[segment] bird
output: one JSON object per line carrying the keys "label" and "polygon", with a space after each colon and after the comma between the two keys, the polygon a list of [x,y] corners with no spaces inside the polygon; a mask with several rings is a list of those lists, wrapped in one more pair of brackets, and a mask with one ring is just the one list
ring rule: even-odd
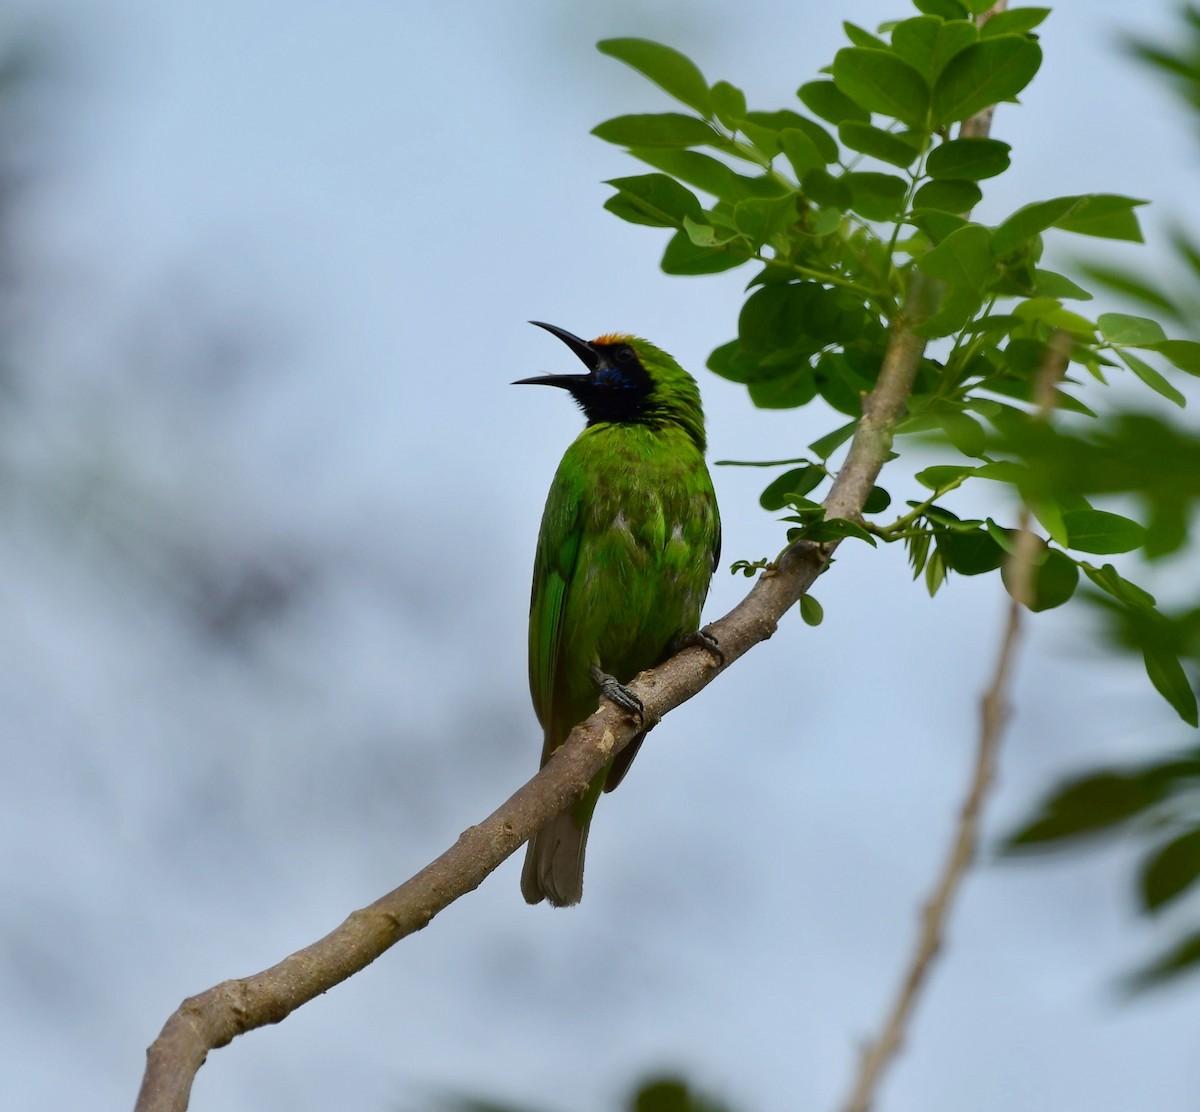
{"label": "bird", "polygon": [[[540,527],[534,564],[529,621],[529,682],[535,712],[543,731],[542,767],[575,726],[596,710],[601,693],[643,723],[641,700],[625,686],[639,672],[660,663],[687,644],[702,644],[724,663],[715,639],[700,629],[700,615],[721,550],[721,526],[714,488],[705,461],[705,424],[697,382],[673,358],[647,340],[623,333],[607,333],[589,342],[557,326],[531,320],[566,344],[587,369],[583,374],[545,374],[514,382],[564,388],[583,411],[587,425],[564,454],[550,487]],[[561,907],[577,904],[582,896],[585,849],[590,822],[602,790],[611,791],[622,780],[646,733],[642,731],[596,775],[579,801],[543,826],[529,841],[520,885],[525,901]]]}

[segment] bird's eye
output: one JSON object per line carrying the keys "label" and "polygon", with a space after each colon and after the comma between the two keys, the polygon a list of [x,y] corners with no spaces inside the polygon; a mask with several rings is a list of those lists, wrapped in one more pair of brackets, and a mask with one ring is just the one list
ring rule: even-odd
{"label": "bird's eye", "polygon": [[633,350],[627,345],[622,345],[616,349],[614,354],[617,361],[623,363],[628,363],[635,358]]}

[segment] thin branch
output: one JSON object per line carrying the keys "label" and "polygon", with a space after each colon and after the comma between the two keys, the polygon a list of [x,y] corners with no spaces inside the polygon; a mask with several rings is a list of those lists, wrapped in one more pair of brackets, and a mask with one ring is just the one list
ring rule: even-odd
{"label": "thin branch", "polygon": [[[901,1048],[917,1000],[944,942],[947,922],[959,890],[976,854],[983,808],[994,778],[998,754],[1008,713],[1008,695],[1014,658],[1020,635],[1023,610],[1033,601],[1033,572],[1042,542],[1030,529],[1030,512],[1024,504],[1020,512],[1017,537],[1008,565],[1010,604],[993,677],[981,700],[981,723],[972,773],[953,839],[931,894],[923,907],[917,941],[878,1037],[864,1049],[857,1076],[842,1112],[870,1112],[883,1075]],[[1060,331],[1050,343],[1034,381],[1038,420],[1046,420],[1054,406],[1055,385],[1061,380],[1069,360],[1070,338]]]}

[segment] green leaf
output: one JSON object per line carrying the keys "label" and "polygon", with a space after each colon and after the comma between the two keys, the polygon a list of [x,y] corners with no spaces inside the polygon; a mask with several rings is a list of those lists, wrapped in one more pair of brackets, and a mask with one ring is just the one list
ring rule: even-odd
{"label": "green leaf", "polygon": [[1065,330],[1088,342],[1092,342],[1096,325],[1086,318],[1063,308],[1056,299],[1039,297],[1029,299],[1019,304],[1013,314],[1023,321],[1041,321],[1051,328]]}
{"label": "green leaf", "polygon": [[814,627],[819,626],[823,619],[823,609],[818,601],[809,594],[803,594],[800,600],[800,611],[803,621],[808,625]]}
{"label": "green leaf", "polygon": [[1001,174],[1010,166],[1009,144],[988,138],[960,138],[943,143],[930,152],[926,164],[926,171],[932,178],[962,179],[976,181]]}
{"label": "green leaf", "polygon": [[779,131],[783,133],[789,130],[798,130],[803,132],[812,142],[826,164],[836,162],[840,156],[836,140],[821,125],[796,113],[787,113],[787,118],[780,123]]}
{"label": "green leaf", "polygon": [[676,113],[638,114],[619,116],[604,122],[592,129],[592,134],[601,139],[617,145],[632,147],[660,147],[683,148],[712,143],[719,137],[709,124],[695,117]]}
{"label": "green leaf", "polygon": [[888,43],[860,27],[847,21],[843,21],[843,30],[853,45],[872,48],[888,49]]}
{"label": "green leaf", "polygon": [[929,88],[921,74],[890,51],[853,47],[838,50],[833,63],[833,76],[838,89],[866,110],[883,114],[918,127],[924,127],[929,110],[930,96]]}
{"label": "green leaf", "polygon": [[806,332],[806,320],[813,306],[822,295],[822,289],[815,283],[788,283],[769,284],[756,289],[744,303],[738,317],[738,335],[746,352],[763,354],[791,349]]}
{"label": "green leaf", "polygon": [[1118,600],[1138,609],[1146,610],[1153,609],[1157,603],[1154,596],[1121,576],[1111,564],[1105,564],[1099,569],[1084,563],[1083,570],[1092,582]]}
{"label": "green leaf", "polygon": [[1196,931],[1188,936],[1156,961],[1148,965],[1129,978],[1128,986],[1131,991],[1143,991],[1161,984],[1191,970],[1195,966],[1200,963],[1200,931]]}
{"label": "green leaf", "polygon": [[759,500],[763,509],[773,512],[781,509],[793,501],[793,496],[805,496],[820,484],[826,476],[825,468],[810,464],[802,467],[792,469],[777,477],[763,490]]}
{"label": "green leaf", "polygon": [[873,536],[863,527],[857,523],[844,518],[832,518],[820,522],[806,530],[805,534],[811,541],[820,542],[850,538],[863,540],[875,548],[876,542]]}
{"label": "green leaf", "polygon": [[[761,164],[766,165],[780,150],[778,129],[764,126],[749,119],[744,119],[740,122],[739,129],[749,141],[762,154]],[[739,152],[739,157],[745,156]]]}
{"label": "green leaf", "polygon": [[802,188],[805,195],[821,208],[833,208],[844,213],[852,207],[853,198],[849,188],[841,179],[833,176],[821,166],[806,173],[802,182]]}
{"label": "green leaf", "polygon": [[995,267],[990,248],[991,234],[980,225],[966,224],[949,235],[920,259],[917,265],[928,276],[946,282],[946,291],[938,311],[915,330],[921,335],[932,336],[946,335],[956,331],[968,321],[982,303],[983,290]]}
{"label": "green leaf", "polygon": [[718,119],[727,127],[734,130],[746,114],[747,104],[744,92],[739,88],[725,81],[715,82],[710,91],[712,108]]}
{"label": "green leaf", "polygon": [[740,200],[746,196],[748,179],[737,174],[722,162],[708,155],[693,150],[665,148],[636,148],[630,148],[630,154],[673,177],[701,189],[719,199],[729,202]]}
{"label": "green leaf", "polygon": [[795,172],[798,179],[802,181],[806,174],[815,169],[825,167],[827,160],[815,142],[807,133],[799,129],[791,128],[781,132],[779,137],[782,150]]}
{"label": "green leaf", "polygon": [[914,7],[924,13],[938,16],[947,20],[961,20],[967,18],[971,12],[957,0],[914,0]]}
{"label": "green leaf", "polygon": [[851,192],[853,210],[870,220],[887,220],[899,214],[903,206],[908,184],[902,179],[892,175],[870,172],[852,172],[844,174],[840,180]]}
{"label": "green leaf", "polygon": [[896,434],[910,434],[939,429],[945,433],[947,439],[964,455],[979,456],[987,445],[987,437],[980,423],[961,410],[947,409],[938,409],[914,415],[902,420],[896,429]]}
{"label": "green leaf", "polygon": [[765,156],[772,157],[780,151],[780,134],[789,128],[805,132],[821,153],[826,163],[836,161],[838,156],[837,144],[829,133],[818,124],[794,111],[784,109],[771,112],[755,111],[747,112],[740,124],[740,130]]}
{"label": "green leaf", "polygon": [[[1017,530],[1003,528],[990,517],[986,521],[986,527],[989,533],[1001,548],[1010,556],[1014,555],[1016,550],[1015,538],[1019,535]],[[1043,558],[1049,553],[1049,548],[1043,542],[1042,551]]]}
{"label": "green leaf", "polygon": [[703,210],[696,196],[672,178],[662,174],[647,174],[614,179],[605,182],[618,190],[618,196],[640,216],[639,222],[655,226],[681,227],[686,216],[696,221],[703,220]]}
{"label": "green leaf", "polygon": [[1006,553],[985,529],[980,528],[969,532],[951,532],[939,534],[936,539],[936,544],[950,570],[968,576],[986,573],[1001,567],[1006,558]]}
{"label": "green leaf", "polygon": [[1068,511],[1063,515],[1068,537],[1068,547],[1080,551],[1103,554],[1126,552],[1140,547],[1145,542],[1146,530],[1142,525],[1125,517],[1105,511],[1085,509]]}
{"label": "green leaf", "polygon": [[1097,324],[1104,339],[1112,344],[1133,347],[1149,347],[1167,339],[1161,326],[1155,320],[1118,313],[1104,313],[1097,318]]}
{"label": "green leaf", "polygon": [[797,90],[797,96],[805,106],[817,116],[835,125],[847,120],[869,123],[870,113],[837,88],[833,80],[819,80],[806,83]]}
{"label": "green leaf", "polygon": [[1032,515],[1037,518],[1038,522],[1049,535],[1051,540],[1066,548],[1067,542],[1067,527],[1062,523],[1063,508],[1060,501],[1047,497],[1039,498],[1031,496],[1028,501]]}
{"label": "green leaf", "polygon": [[808,445],[809,449],[813,452],[822,460],[826,460],[844,443],[854,434],[858,424],[858,420],[853,420]]}
{"label": "green leaf", "polygon": [[914,209],[933,209],[955,214],[967,214],[982,199],[982,192],[974,182],[961,180],[943,179],[927,182],[917,190],[913,202]]}
{"label": "green leaf", "polygon": [[683,229],[694,246],[702,248],[713,248],[721,246],[733,238],[728,236],[719,236],[716,228],[710,224],[700,223],[686,216],[683,219]]}
{"label": "green leaf", "polygon": [[966,47],[949,60],[934,86],[932,105],[932,114],[936,125],[943,126],[966,118],[1001,101],[1012,100],[1024,89],[1040,67],[1042,55],[1040,47],[1031,39],[1017,35],[996,35]]}
{"label": "green leaf", "polygon": [[668,1074],[645,1082],[628,1102],[621,1106],[629,1112],[729,1112],[728,1107],[711,1098],[707,1094],[689,1086],[685,1081]]}
{"label": "green leaf", "polygon": [[1057,299],[1063,298],[1081,300],[1092,300],[1092,294],[1075,283],[1064,275],[1051,271],[1035,267],[1034,271],[1036,296]]}
{"label": "green leaf", "polygon": [[1162,643],[1147,643],[1143,648],[1143,657],[1147,673],[1154,686],[1185,722],[1194,727],[1198,726],[1198,710],[1196,697],[1177,655]]}
{"label": "green leaf", "polygon": [[1155,392],[1182,408],[1186,405],[1186,397],[1163,377],[1159,372],[1143,360],[1129,352],[1120,349],[1117,354],[1130,370]]}
{"label": "green leaf", "polygon": [[707,116],[711,111],[711,100],[707,83],[700,69],[687,57],[675,49],[650,40],[628,37],[602,40],[597,45],[598,51],[625,62],[676,99]]}
{"label": "green leaf", "polygon": [[937,465],[926,468],[915,475],[915,479],[930,490],[937,491],[949,486],[957,480],[975,473],[977,469],[969,465]]}
{"label": "green leaf", "polygon": [[1043,847],[1046,843],[1109,832],[1158,804],[1168,794],[1169,786],[1158,780],[1135,773],[1104,771],[1068,783],[1042,804],[1038,816],[1030,823],[1004,840],[1005,852]]}
{"label": "green leaf", "polygon": [[1115,195],[1096,194],[1056,198],[1024,206],[1001,223],[994,231],[994,246],[997,256],[1003,255],[1052,226],[1080,234],[1141,242],[1141,232],[1132,209],[1145,202]]}
{"label": "green leaf", "polygon": [[874,486],[863,503],[863,513],[874,514],[882,512],[888,508],[892,501],[890,494],[882,487]]}
{"label": "green leaf", "polygon": [[790,221],[795,220],[797,213],[794,195],[780,198],[750,198],[735,204],[733,218],[738,230],[745,236],[750,246],[756,249],[769,240]]}
{"label": "green leaf", "polygon": [[1139,879],[1139,886],[1143,907],[1148,911],[1155,911],[1174,900],[1200,879],[1200,829],[1192,829],[1161,846],[1143,863]]}
{"label": "green leaf", "polygon": [[935,596],[938,590],[945,581],[947,573],[943,555],[940,550],[936,549],[930,553],[924,568],[926,588],[931,598]]}
{"label": "green leaf", "polygon": [[949,235],[937,246],[926,253],[919,262],[918,267],[930,277],[941,279],[952,287],[965,287],[973,291],[982,290],[993,273],[994,265],[991,248],[991,236],[987,228],[974,224],[968,224]]}
{"label": "green leaf", "polygon": [[1002,256],[1054,225],[1055,221],[1073,209],[1083,198],[1076,196],[1069,196],[1034,203],[1021,207],[993,230],[993,246],[997,256]]}
{"label": "green leaf", "polygon": [[1200,375],[1200,344],[1194,341],[1178,340],[1166,340],[1153,345],[1152,349],[1163,355],[1178,368],[1192,375]]}
{"label": "green leaf", "polygon": [[982,37],[991,37],[996,35],[1014,33],[1025,33],[1038,26],[1050,14],[1051,8],[1019,8],[994,14],[982,27],[980,31]]}
{"label": "green leaf", "polygon": [[841,142],[850,149],[876,158],[893,165],[904,168],[909,166],[917,159],[919,152],[911,143],[893,133],[864,123],[849,120],[839,124],[838,131]]}
{"label": "green leaf", "polygon": [[740,252],[733,247],[717,248],[700,247],[694,244],[686,231],[675,232],[667,244],[660,264],[663,271],[669,274],[686,275],[710,274],[728,270],[741,265],[748,260],[748,253]]}
{"label": "green leaf", "polygon": [[964,217],[936,210],[913,211],[910,215],[910,222],[927,236],[933,245],[939,245],[952,233],[966,226],[969,222]]}
{"label": "green leaf", "polygon": [[1092,194],[1079,197],[1076,206],[1055,221],[1055,226],[1063,230],[1095,237],[1122,240],[1141,243],[1143,239],[1134,208],[1146,204],[1146,201],[1118,195]]}
{"label": "green leaf", "polygon": [[741,384],[745,384],[755,379],[761,373],[759,362],[745,353],[739,340],[735,339],[717,347],[710,354],[706,364],[709,370],[726,379]]}
{"label": "green leaf", "polygon": [[891,37],[893,49],[898,56],[911,65],[932,85],[952,57],[978,40],[979,33],[973,21],[962,19],[943,19],[930,14],[905,20],[893,26]]}
{"label": "green leaf", "polygon": [[[1057,607],[1068,601],[1075,592],[1079,578],[1079,566],[1064,553],[1055,549],[1045,549],[1043,561],[1031,569],[1030,583],[1032,599],[1028,609],[1038,612]],[[1001,569],[1002,579],[1009,594],[1013,597],[1012,563],[1008,561]]]}
{"label": "green leaf", "polygon": [[798,408],[813,400],[817,392],[817,385],[810,367],[805,366],[789,373],[760,381],[751,382],[748,387],[748,393],[752,402],[756,407],[766,409],[781,409]]}

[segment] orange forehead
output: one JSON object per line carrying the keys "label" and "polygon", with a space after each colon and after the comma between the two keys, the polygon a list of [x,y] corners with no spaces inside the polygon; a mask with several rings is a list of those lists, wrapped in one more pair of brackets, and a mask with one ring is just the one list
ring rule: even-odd
{"label": "orange forehead", "polygon": [[594,339],[591,343],[599,345],[610,345],[623,343],[627,343],[632,340],[632,336],[628,334],[614,333],[606,333]]}

